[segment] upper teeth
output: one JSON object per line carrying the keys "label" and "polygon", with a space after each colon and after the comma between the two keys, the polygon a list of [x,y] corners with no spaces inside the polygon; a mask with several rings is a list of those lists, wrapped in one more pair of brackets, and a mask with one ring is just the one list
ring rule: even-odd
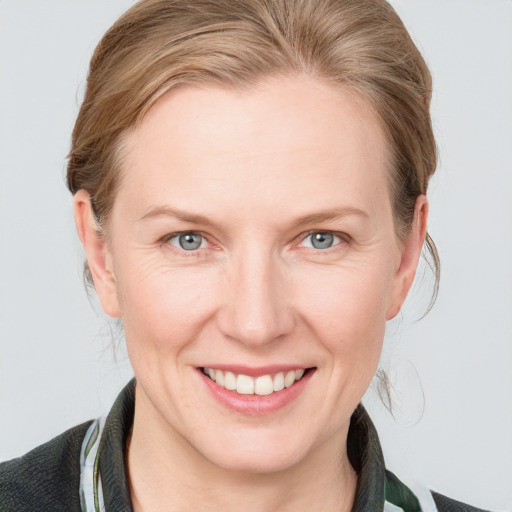
{"label": "upper teeth", "polygon": [[235,391],[239,394],[245,394],[268,395],[290,386],[304,375],[304,369],[291,370],[287,372],[280,372],[275,375],[263,375],[255,378],[242,374],[237,375],[231,372],[210,368],[203,368],[203,372],[213,380],[220,386],[226,389]]}

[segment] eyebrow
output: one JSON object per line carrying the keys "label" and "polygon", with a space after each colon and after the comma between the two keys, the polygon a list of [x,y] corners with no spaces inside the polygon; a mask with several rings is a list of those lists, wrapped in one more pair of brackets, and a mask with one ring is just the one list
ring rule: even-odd
{"label": "eyebrow", "polygon": [[292,227],[298,227],[303,225],[319,223],[341,219],[341,218],[354,215],[369,219],[370,217],[368,213],[356,207],[339,207],[337,208],[329,209],[327,210],[305,215],[297,219],[293,222]]}
{"label": "eyebrow", "polygon": [[141,221],[162,216],[170,216],[189,223],[196,224],[200,224],[209,227],[213,227],[214,223],[207,217],[202,215],[188,212],[166,206],[156,206],[151,209],[139,219]]}
{"label": "eyebrow", "polygon": [[[292,228],[296,228],[305,225],[337,220],[341,218],[354,215],[369,218],[369,214],[363,210],[353,207],[340,207],[304,215],[294,220],[292,224]],[[139,219],[141,221],[157,217],[164,216],[173,217],[188,223],[203,225],[207,227],[214,227],[215,223],[211,221],[208,217],[202,215],[189,212],[167,206],[156,206],[151,209]]]}

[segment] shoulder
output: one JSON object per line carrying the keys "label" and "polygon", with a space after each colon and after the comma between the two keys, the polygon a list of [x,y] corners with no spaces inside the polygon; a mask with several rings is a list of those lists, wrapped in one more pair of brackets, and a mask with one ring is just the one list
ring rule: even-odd
{"label": "shoulder", "polygon": [[23,456],[0,464],[0,511],[5,512],[27,512],[45,510],[56,512],[67,512],[80,511],[79,487],[80,483],[80,455],[83,438],[91,422],[86,422],[67,431],[48,442],[34,449]]}
{"label": "shoulder", "polygon": [[386,470],[385,475],[385,496],[386,502],[392,505],[388,510],[398,510],[410,512],[489,512],[463,503],[447,497],[434,491],[429,490],[420,484],[417,483],[405,485],[392,471]]}
{"label": "shoulder", "polygon": [[478,508],[465,504],[442,495],[433,491],[432,492],[432,496],[436,505],[438,512],[489,512],[482,509]]}

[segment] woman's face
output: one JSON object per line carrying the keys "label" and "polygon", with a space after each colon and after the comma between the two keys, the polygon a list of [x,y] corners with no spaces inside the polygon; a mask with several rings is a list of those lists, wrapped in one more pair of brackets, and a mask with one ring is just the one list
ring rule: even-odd
{"label": "woman's face", "polygon": [[140,126],[128,136],[123,155],[123,177],[108,226],[109,243],[103,247],[106,258],[89,257],[99,297],[108,314],[122,317],[129,355],[137,378],[137,406],[149,431],[162,432],[219,467],[257,472],[277,471],[314,457],[321,450],[338,450],[345,443],[350,417],[370,383],[379,361],[386,320],[397,313],[414,276],[426,214],[425,198],[418,200],[418,224],[405,244],[399,245],[395,233],[388,183],[389,149],[379,122],[367,103],[350,91],[331,87],[307,77],[273,78],[243,93],[223,88],[182,86],[158,101]]}

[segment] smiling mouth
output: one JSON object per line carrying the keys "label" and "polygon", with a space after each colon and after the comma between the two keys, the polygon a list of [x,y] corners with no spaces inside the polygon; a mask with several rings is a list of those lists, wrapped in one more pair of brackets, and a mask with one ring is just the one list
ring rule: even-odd
{"label": "smiling mouth", "polygon": [[203,367],[201,371],[219,386],[227,390],[235,392],[240,395],[254,395],[265,396],[274,394],[292,386],[315,368],[304,368],[253,377],[242,374],[238,374],[228,371],[224,371],[219,369]]}

